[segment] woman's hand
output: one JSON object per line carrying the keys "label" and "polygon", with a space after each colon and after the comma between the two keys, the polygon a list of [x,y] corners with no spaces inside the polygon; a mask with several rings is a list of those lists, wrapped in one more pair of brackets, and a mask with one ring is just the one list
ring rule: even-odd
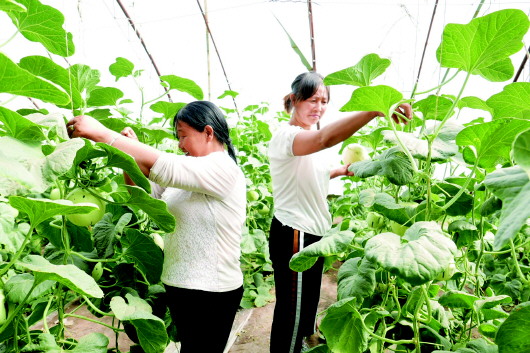
{"label": "woman's hand", "polygon": [[73,118],[66,124],[68,133],[71,138],[77,137],[81,137],[89,139],[96,142],[103,142],[108,143],[116,133],[112,130],[106,127],[97,120],[89,116],[80,115]]}
{"label": "woman's hand", "polygon": [[123,136],[131,139],[139,141],[138,140],[138,138],[133,129],[129,127],[125,127],[121,132],[121,136],[122,134]]}
{"label": "woman's hand", "polygon": [[413,116],[412,109],[411,105],[407,103],[403,103],[398,106],[392,116],[392,119],[397,123],[402,123],[406,124],[411,120]]}
{"label": "woman's hand", "polygon": [[330,179],[332,179],[339,176],[352,176],[355,174],[347,169],[350,167],[351,163],[348,164],[344,165],[342,165],[338,168],[335,169],[331,171],[330,175]]}

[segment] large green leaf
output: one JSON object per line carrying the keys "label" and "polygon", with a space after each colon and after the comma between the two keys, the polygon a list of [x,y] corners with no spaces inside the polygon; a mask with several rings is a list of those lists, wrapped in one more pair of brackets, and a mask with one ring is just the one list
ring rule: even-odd
{"label": "large green leaf", "polygon": [[477,159],[479,167],[488,168],[493,168],[510,160],[510,152],[516,136],[521,132],[530,128],[530,121],[518,119],[508,119],[498,119],[491,122],[474,125],[465,128],[456,136],[456,143],[460,146],[472,146],[475,151],[471,155],[471,150],[467,149],[468,153],[464,152],[464,157],[468,163],[474,163]]}
{"label": "large green leaf", "polygon": [[357,162],[350,165],[349,170],[350,171],[354,172],[354,175],[360,178],[366,178],[377,175],[384,176],[392,183],[396,185],[405,185],[411,182],[414,175],[413,168],[407,156],[397,146],[384,151],[377,159]]}
{"label": "large green leaf", "polygon": [[78,108],[83,104],[83,100],[77,86],[77,78],[72,74],[70,69],[66,69],[54,62],[49,58],[41,56],[29,56],[21,59],[19,63],[20,67],[35,75],[43,78],[60,86],[66,92],[70,95],[72,102],[73,108]]}
{"label": "large green leaf", "polygon": [[23,36],[29,40],[35,42],[39,42],[49,51],[54,54],[66,57],[73,55],[75,51],[75,47],[72,38],[72,34],[63,30],[64,18],[62,13],[54,8],[43,4],[36,0],[16,0],[26,7],[27,12],[14,11],[8,12],[8,14]]}
{"label": "large green leaf", "polygon": [[4,107],[0,107],[0,121],[2,124],[0,127],[0,135],[5,135],[10,136],[19,140],[41,141],[45,139],[44,133],[42,131],[42,127],[21,115]]}
{"label": "large green leaf", "polygon": [[493,109],[493,117],[498,118],[511,117],[525,119],[530,119],[530,82],[516,82],[504,86],[503,91],[493,95],[487,100],[487,105]]}
{"label": "large green leaf", "polygon": [[387,115],[391,113],[391,108],[401,101],[403,95],[398,91],[391,87],[383,85],[377,86],[361,87],[352,92],[351,99],[339,110],[343,112],[356,111],[378,111]]}
{"label": "large green leaf", "polygon": [[147,353],[163,353],[167,345],[168,338],[165,326],[164,321],[152,314],[152,309],[146,301],[130,294],[126,294],[127,303],[122,297],[116,296],[111,299],[110,306],[113,312],[119,320],[129,322],[134,325],[142,349]]}
{"label": "large green leaf", "polygon": [[530,21],[525,13],[520,10],[507,9],[495,12],[482,17],[473,19],[469,24],[447,24],[444,29],[441,43],[436,54],[438,60],[443,67],[460,69],[472,74],[479,75],[491,81],[504,81],[510,78],[513,74],[514,69],[509,57],[519,51],[523,46],[522,40],[528,29]]}
{"label": "large green leaf", "polygon": [[146,277],[150,283],[155,284],[159,282],[162,271],[163,259],[163,253],[158,245],[153,240],[151,237],[145,235],[134,229],[128,229],[126,232],[126,236],[121,238],[121,243],[125,250],[123,256],[134,262]]}
{"label": "large green leaf", "polygon": [[65,105],[71,101],[68,94],[54,85],[40,78],[21,68],[5,55],[0,52],[0,92],[35,98],[43,101],[59,105]]}
{"label": "large green leaf", "polygon": [[144,189],[134,186],[126,186],[130,194],[130,198],[124,202],[124,203],[138,207],[142,210],[165,232],[173,232],[176,224],[174,216],[168,212],[167,205],[164,201],[152,198],[150,195],[146,193]]}
{"label": "large green leaf", "polygon": [[17,263],[18,266],[32,271],[35,278],[35,283],[38,284],[49,280],[56,281],[62,284],[72,290],[83,295],[96,298],[102,298],[104,294],[92,277],[85,272],[73,265],[54,265],[41,256],[37,255],[29,255]]}
{"label": "large green leaf", "polygon": [[492,116],[493,114],[493,108],[490,107],[487,103],[487,102],[477,97],[473,96],[467,96],[469,97],[464,97],[460,99],[457,103],[457,107],[460,109],[466,108],[483,110],[484,111],[489,112]]}
{"label": "large green leaf", "polygon": [[406,230],[405,235],[401,237],[393,233],[382,233],[368,240],[365,246],[365,251],[366,257],[372,261],[376,262],[386,270],[393,274],[397,275],[413,285],[419,285],[435,279],[447,266],[449,262],[454,260],[457,250],[456,246],[452,240],[444,234],[440,226],[435,222],[416,222],[410,228]]}
{"label": "large green leaf", "polygon": [[519,134],[516,139],[513,146],[513,155],[514,159],[518,166],[525,170],[530,178],[530,129]]}
{"label": "large green leaf", "polygon": [[496,336],[495,341],[499,347],[499,353],[526,353],[530,351],[530,302],[526,302],[513,309],[510,315],[499,328]]}
{"label": "large green leaf", "polygon": [[109,338],[101,333],[91,333],[84,336],[79,339],[77,344],[73,350],[67,352],[76,353],[104,353],[108,352]]}
{"label": "large green leaf", "polygon": [[[472,209],[474,199],[468,192],[464,191],[454,203],[450,207],[446,209],[447,214],[451,216],[455,216],[464,215],[468,214]],[[460,192],[462,188],[458,185],[445,182],[438,182],[433,185],[431,189],[433,194],[439,194],[441,200],[445,200],[445,202],[451,200]]]}
{"label": "large green leaf", "polygon": [[376,54],[368,54],[361,59],[356,65],[327,75],[324,80],[324,84],[328,86],[344,84],[363,87],[371,85],[372,81],[383,73],[390,65],[390,60],[381,58]]}
{"label": "large green leaf", "polygon": [[173,75],[166,75],[159,78],[164,82],[167,82],[169,85],[169,89],[172,90],[174,89],[189,94],[193,97],[198,100],[202,100],[204,96],[202,89],[193,81],[189,79],[184,78]]}
{"label": "large green leaf", "polygon": [[[374,195],[373,201],[369,201],[374,210],[381,214],[387,218],[400,224],[410,226],[413,222],[411,221],[415,218],[417,203],[409,204],[397,203],[394,197],[386,193],[378,193]],[[365,197],[369,195],[365,195]]]}
{"label": "large green leaf", "polygon": [[35,227],[45,220],[57,215],[80,214],[89,213],[99,207],[97,205],[90,203],[79,203],[75,204],[68,200],[57,200],[41,199],[17,196],[10,196],[9,201],[12,206],[18,210],[27,214],[32,226]]}
{"label": "large green leaf", "polygon": [[[425,138],[419,137],[412,133],[398,131],[395,133],[390,130],[383,131],[383,133],[385,140],[394,144],[398,144],[397,138],[398,136],[401,141],[414,157],[425,161],[429,155],[433,162],[447,161],[451,157],[455,156],[458,152],[458,148],[454,142],[457,135],[464,127],[456,124],[448,123],[441,128],[440,132],[432,142],[429,151],[429,146],[428,142]],[[431,133],[433,129],[426,129],[425,136]]]}
{"label": "large green leaf", "polygon": [[480,299],[476,296],[466,292],[455,290],[451,290],[444,293],[438,300],[440,304],[446,307],[453,308],[458,308],[473,309],[475,302]]}
{"label": "large green leaf", "polygon": [[[10,302],[17,303],[22,303],[33,286],[35,279],[33,275],[29,273],[22,273],[11,277],[9,279],[5,284],[4,288],[6,292],[8,298]],[[50,280],[41,283],[34,288],[27,300],[31,301],[38,298],[43,295],[50,293],[51,290],[55,282]]]}
{"label": "large green leaf", "polygon": [[356,298],[348,298],[339,301],[331,305],[327,310],[326,315],[322,321],[319,328],[326,337],[327,344],[333,353],[361,353],[366,351],[368,339],[368,334],[364,330],[361,321],[364,320],[356,308]]}
{"label": "large green leaf", "polygon": [[310,268],[315,264],[319,257],[338,255],[344,252],[350,245],[355,235],[355,234],[350,231],[342,231],[340,232],[332,233],[322,237],[319,241],[312,244],[306,247],[292,257],[290,261],[290,268],[294,271],[302,272]]}
{"label": "large green leaf", "polygon": [[113,87],[96,87],[90,91],[89,97],[86,104],[90,107],[115,106],[118,104],[118,100],[122,98],[125,94],[120,90]]}
{"label": "large green leaf", "polygon": [[181,108],[182,109],[186,104],[184,103],[175,103],[160,101],[158,101],[150,106],[150,109],[154,111],[155,112],[163,114],[163,118],[166,120],[170,120],[172,123],[172,120]]}
{"label": "large green leaf", "polygon": [[502,249],[509,241],[515,237],[530,215],[530,181],[529,176],[520,166],[501,169],[490,174],[485,178],[484,182],[487,188],[503,201],[501,217],[494,242],[495,249]]}
{"label": "large green leaf", "polygon": [[14,0],[1,0],[0,3],[0,9],[1,11],[10,12],[17,11],[21,12],[25,12],[26,8],[22,5],[18,3]]}
{"label": "large green leaf", "polygon": [[362,303],[363,299],[373,294],[375,288],[376,282],[375,273],[378,267],[365,257],[363,258],[355,258],[349,259],[341,265],[338,274],[337,300],[340,300],[353,297],[357,298],[357,303]]}
{"label": "large green leaf", "polygon": [[449,115],[450,116],[454,115],[454,108],[450,113],[450,110],[453,105],[453,101],[451,99],[441,96],[431,95],[426,98],[418,101],[413,104],[414,111],[418,111],[422,113],[424,120],[436,120],[441,121]]}

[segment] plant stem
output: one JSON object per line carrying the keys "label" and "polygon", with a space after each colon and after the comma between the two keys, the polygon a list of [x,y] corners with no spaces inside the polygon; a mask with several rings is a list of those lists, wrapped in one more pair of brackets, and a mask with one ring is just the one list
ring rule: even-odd
{"label": "plant stem", "polygon": [[19,259],[22,255],[26,247],[26,246],[29,242],[30,238],[33,233],[34,228],[35,227],[31,226],[26,235],[20,247],[9,263],[0,271],[0,277],[3,277],[8,271]]}
{"label": "plant stem", "polygon": [[511,255],[513,264],[515,267],[517,275],[522,282],[526,286],[530,284],[530,281],[526,278],[522,272],[516,257],[515,248],[513,241],[513,239],[510,239],[510,243]]}
{"label": "plant stem", "polygon": [[108,328],[114,331],[124,332],[124,330],[122,329],[118,329],[113,326],[100,321],[95,319],[90,318],[85,316],[74,314],[65,314],[65,317],[72,317],[81,319],[87,321],[99,324]]}

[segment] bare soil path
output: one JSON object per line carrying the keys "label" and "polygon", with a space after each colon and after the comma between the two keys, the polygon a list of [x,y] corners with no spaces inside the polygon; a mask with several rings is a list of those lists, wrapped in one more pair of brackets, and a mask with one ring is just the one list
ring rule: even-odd
{"label": "bare soil path", "polygon": [[[246,309],[239,311],[236,317],[230,338],[225,353],[269,353],[269,341],[270,331],[275,303],[272,302],[262,307],[258,308]],[[109,348],[116,348],[116,337],[113,331],[106,327],[83,319],[72,317],[68,317],[65,321],[65,333],[67,337],[78,338],[82,337],[90,333],[97,332],[105,334],[110,340]],[[337,269],[331,269],[324,274],[322,283],[319,307],[319,312],[325,309],[336,301],[337,285]],[[120,352],[129,352],[130,346],[134,344],[124,333],[119,336],[117,347]],[[94,316],[84,307],[77,310],[75,314],[90,318]],[[167,348],[165,353],[178,353],[178,344],[171,343]],[[112,326],[112,317],[103,317],[96,319]],[[53,314],[49,318],[48,326],[53,326],[57,319]],[[68,311],[76,307],[75,302]],[[42,328],[42,324],[34,326],[36,328]]]}

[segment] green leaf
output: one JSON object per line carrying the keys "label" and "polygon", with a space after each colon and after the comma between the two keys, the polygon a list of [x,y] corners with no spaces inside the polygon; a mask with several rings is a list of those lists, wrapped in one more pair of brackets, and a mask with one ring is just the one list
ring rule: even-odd
{"label": "green leaf", "polygon": [[26,12],[26,7],[18,3],[14,0],[1,0],[0,3],[0,11],[9,12],[15,12],[17,11],[22,12]]}
{"label": "green leaf", "polygon": [[290,261],[290,268],[294,271],[301,272],[310,268],[315,264],[319,257],[323,257],[341,254],[343,252],[348,248],[356,234],[349,231],[340,231],[342,232],[332,233],[322,237],[319,241],[312,244],[306,247],[292,257]]}
{"label": "green leaf", "polygon": [[308,71],[312,71],[313,67],[308,61],[298,46],[292,38],[291,36],[277,17],[275,16],[276,19],[284,31],[288,38],[291,45],[291,47],[299,57],[302,63]]}
{"label": "green leaf", "polygon": [[464,97],[460,99],[457,103],[457,107],[460,109],[466,108],[483,110],[484,111],[489,112],[493,117],[493,111],[494,109],[489,106],[487,102],[477,97],[473,96],[467,96],[469,97]]}
{"label": "green leaf", "polygon": [[530,178],[530,129],[519,134],[516,139],[513,145],[513,155],[514,159],[518,166],[525,170]]}
{"label": "green leaf", "polygon": [[407,205],[400,203],[396,203],[395,199],[390,195],[386,193],[377,193],[374,198],[372,206],[374,210],[381,214],[387,218],[400,224],[410,226],[413,222],[410,221],[414,218],[416,212],[416,208],[418,204],[414,203],[414,205]]}
{"label": "green leaf", "polygon": [[54,8],[43,4],[36,0],[16,0],[21,4],[25,6],[27,10],[26,12],[16,11],[7,12],[9,16],[22,35],[27,39],[34,42],[39,42],[49,51],[54,54],[66,57],[73,55],[75,51],[75,47],[73,42],[71,33],[65,31],[62,27],[64,23],[64,17],[62,13]]}
{"label": "green leaf", "polygon": [[70,102],[68,108],[79,108],[83,103],[83,99],[78,89],[77,85],[78,79],[74,76],[75,70],[72,74],[71,69],[66,69],[52,61],[50,58],[35,55],[22,58],[19,63],[20,67],[35,75],[43,78],[60,86],[71,98],[71,102]]}
{"label": "green leaf", "polygon": [[487,100],[487,104],[493,109],[493,118],[509,118],[511,117],[525,119],[530,119],[530,83],[526,82],[516,82],[504,86],[503,91],[493,95]]}
{"label": "green leaf", "polygon": [[[118,149],[105,143],[96,143],[95,146],[102,149],[106,153],[107,159],[106,168],[120,168],[129,175],[135,184],[148,192],[152,191],[148,180],[138,166],[133,157],[126,153],[125,153]],[[78,151],[76,158],[77,165],[88,157],[101,157],[101,150],[96,149],[87,139],[84,147]]]}
{"label": "green leaf", "polygon": [[331,351],[335,353],[361,353],[366,351],[368,340],[368,334],[363,329],[361,322],[363,319],[355,306],[356,298],[348,298],[339,301],[331,305],[327,310],[327,312],[319,327],[326,338],[327,344]]}
{"label": "green leaf", "polygon": [[[457,135],[464,127],[456,124],[448,123],[441,128],[440,132],[432,142],[430,146],[425,137],[417,137],[412,133],[397,131],[397,134],[390,130],[383,131],[383,134],[385,141],[390,142],[396,145],[398,144],[397,136],[414,157],[425,161],[430,155],[431,161],[435,162],[446,161],[458,153],[458,148],[455,144],[455,140]],[[432,133],[432,127],[425,130],[425,135]]]}
{"label": "green leaf", "polygon": [[[22,273],[9,278],[4,287],[8,298],[10,302],[17,303],[22,303],[33,286],[35,279],[33,275],[29,273]],[[41,296],[49,293],[54,286],[55,282],[50,280],[49,281],[45,281],[37,285],[33,290],[28,298],[29,302],[40,297]]]}
{"label": "green leaf", "polygon": [[441,305],[452,308],[460,308],[473,309],[475,302],[480,299],[475,296],[465,292],[454,290],[450,290],[452,291],[448,291],[441,296],[438,301]]}
{"label": "green leaf", "polygon": [[384,151],[379,157],[378,159],[362,161],[351,164],[348,170],[354,172],[355,176],[362,178],[366,178],[377,175],[384,176],[392,183],[396,185],[405,185],[411,182],[414,175],[413,168],[407,156],[397,146]]}
{"label": "green leaf", "polygon": [[[471,211],[473,204],[474,199],[468,192],[464,191],[454,203],[450,207],[446,209],[447,214],[451,216],[466,215]],[[431,189],[433,194],[437,194],[440,195],[440,199],[443,200],[448,201],[454,198],[458,192],[462,189],[459,185],[443,182],[438,182],[433,185]]]}
{"label": "green leaf", "polygon": [[18,66],[2,53],[0,53],[0,66],[3,70],[0,70],[0,92],[7,93],[15,95],[35,98],[47,102],[59,105],[65,105],[71,101],[68,94],[58,88],[54,85],[46,81],[41,79]]}
{"label": "green leaf", "polygon": [[42,131],[42,127],[36,124],[30,120],[19,114],[3,107],[0,107],[0,122],[2,122],[0,129],[8,135],[19,140],[42,141],[46,138]]}
{"label": "green leaf", "polygon": [[159,77],[161,80],[167,82],[170,90],[175,89],[185,93],[189,94],[193,97],[198,100],[202,100],[204,96],[202,89],[193,81],[189,79],[184,78],[173,75],[167,75]]}
{"label": "green leaf", "polygon": [[526,302],[518,306],[513,310],[508,318],[501,325],[496,336],[495,341],[499,347],[499,353],[526,353],[530,351],[530,302]]}
{"label": "green leaf", "polygon": [[339,110],[343,112],[356,111],[376,111],[381,112],[387,115],[391,112],[391,108],[402,100],[403,96],[400,92],[389,86],[379,85],[380,86],[361,87],[353,91],[351,99]]}
{"label": "green leaf", "polygon": [[150,283],[155,284],[159,282],[162,271],[163,259],[163,253],[160,248],[156,244],[151,237],[145,235],[136,230],[131,228],[132,229],[127,229],[125,237],[121,238],[121,242],[125,250],[123,256],[135,264],[146,277]]}
{"label": "green leaf", "polygon": [[135,206],[143,210],[164,232],[173,232],[176,224],[174,216],[168,212],[167,205],[164,201],[152,198],[145,190],[136,186],[129,186],[128,184],[127,188],[130,194],[130,198],[124,203]]}
{"label": "green leaf", "polygon": [[109,71],[116,79],[117,82],[120,78],[125,77],[132,75],[134,68],[134,64],[128,60],[122,57],[118,57],[115,62],[109,66]]}
{"label": "green leaf", "polygon": [[521,167],[517,166],[516,167],[504,168],[496,171],[490,174],[485,178],[484,182],[487,188],[503,201],[501,216],[494,242],[494,249],[502,249],[510,240],[514,238],[530,216],[530,180],[528,175]]}
{"label": "green leaf", "polygon": [[180,110],[181,109],[187,104],[183,103],[173,103],[161,101],[158,101],[150,106],[150,109],[155,112],[163,114],[163,118],[166,120],[170,120],[172,123],[172,120]]}
{"label": "green leaf", "polygon": [[78,339],[77,345],[69,352],[74,353],[104,353],[108,352],[109,338],[101,333],[91,333]]}
{"label": "green leaf", "polygon": [[56,353],[62,353],[62,349],[57,344],[55,340],[55,336],[49,333],[42,333],[37,335],[36,339],[38,343],[30,343],[23,347],[22,352],[35,352]]}
{"label": "green leaf", "polygon": [[57,200],[41,199],[17,196],[9,196],[9,202],[13,207],[22,212],[26,213],[30,220],[31,225],[35,227],[42,222],[56,215],[81,214],[89,213],[99,207],[91,203],[79,203],[75,204],[68,200]]}
{"label": "green leaf", "polygon": [[338,276],[337,299],[340,300],[353,297],[357,298],[357,303],[362,303],[363,298],[373,295],[376,283],[375,273],[377,269],[376,265],[368,260],[366,257],[361,259],[360,257],[349,259],[342,264],[338,272]]}
{"label": "green leaf", "polygon": [[454,110],[450,111],[450,110],[453,105],[453,101],[447,97],[431,95],[426,98],[418,101],[413,105],[414,111],[418,111],[422,113],[424,120],[435,120],[442,121],[446,117],[454,115]]}
{"label": "green leaf", "polygon": [[460,146],[472,146],[474,149],[474,156],[469,156],[466,158],[469,163],[473,163],[478,159],[478,166],[485,168],[495,168],[498,164],[502,164],[510,160],[510,153],[514,139],[520,132],[530,128],[530,121],[517,119],[498,119],[491,122],[470,126],[463,129],[456,137],[456,143]]}
{"label": "green leaf", "polygon": [[[495,12],[482,17],[473,19],[469,24],[447,24],[444,29],[441,43],[436,53],[438,61],[444,67],[461,69],[471,74],[480,75],[491,81],[506,80],[506,74],[510,69],[513,75],[513,66],[508,58],[519,51],[523,46],[522,40],[528,29],[530,21],[525,13],[520,10],[507,9]],[[496,74],[499,70],[504,73]]]}
{"label": "green leaf", "polygon": [[125,95],[122,91],[116,88],[112,87],[97,87],[90,91],[90,94],[86,104],[90,107],[112,106],[116,106],[119,99],[120,99]]}
{"label": "green leaf", "polygon": [[456,246],[452,240],[445,235],[439,225],[435,222],[416,222],[406,231],[404,236],[401,237],[393,233],[382,233],[371,238],[367,242],[365,246],[365,253],[367,258],[372,261],[376,262],[386,270],[393,274],[397,275],[413,285],[420,285],[434,279],[446,268],[450,261],[453,261],[457,251]]}
{"label": "green leaf", "polygon": [[96,298],[102,298],[104,294],[92,277],[85,272],[73,265],[54,265],[52,264],[41,256],[35,255],[29,255],[17,263],[17,265],[32,271],[35,278],[35,283],[38,284],[48,280],[57,281],[72,290],[83,295]]}
{"label": "green leaf", "polygon": [[142,349],[147,353],[159,353],[164,351],[166,347],[168,338],[165,326],[164,321],[152,314],[152,309],[146,301],[130,294],[126,294],[127,304],[122,297],[116,296],[111,299],[110,306],[117,318],[122,321],[126,321],[132,323],[136,329],[136,332]]}
{"label": "green leaf", "polygon": [[383,73],[390,66],[391,62],[389,59],[382,59],[376,54],[368,54],[361,59],[356,65],[330,74],[325,77],[324,82],[326,86],[345,84],[362,87],[371,85],[372,81]]}

